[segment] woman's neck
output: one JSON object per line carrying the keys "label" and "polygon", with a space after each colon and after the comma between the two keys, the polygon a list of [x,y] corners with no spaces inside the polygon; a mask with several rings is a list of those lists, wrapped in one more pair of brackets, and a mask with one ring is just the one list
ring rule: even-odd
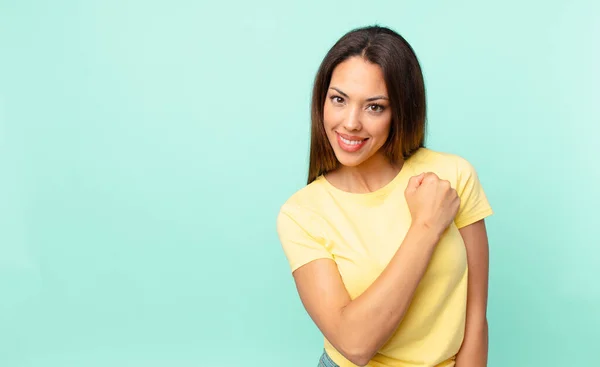
{"label": "woman's neck", "polygon": [[403,162],[396,164],[392,164],[387,158],[379,154],[357,166],[342,166],[326,175],[327,179],[331,184],[344,191],[355,193],[367,193],[379,190],[393,180],[398,174],[402,168]]}

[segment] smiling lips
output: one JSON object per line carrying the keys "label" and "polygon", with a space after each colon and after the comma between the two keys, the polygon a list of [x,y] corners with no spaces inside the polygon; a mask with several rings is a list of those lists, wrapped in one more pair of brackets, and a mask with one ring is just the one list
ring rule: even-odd
{"label": "smiling lips", "polygon": [[361,149],[365,145],[368,138],[364,138],[342,134],[336,132],[337,140],[339,145],[341,149],[347,152],[355,152]]}

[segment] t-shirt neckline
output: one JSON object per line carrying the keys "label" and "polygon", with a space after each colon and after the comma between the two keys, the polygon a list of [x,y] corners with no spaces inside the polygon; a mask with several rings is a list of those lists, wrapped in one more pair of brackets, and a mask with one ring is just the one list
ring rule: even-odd
{"label": "t-shirt neckline", "polygon": [[326,179],[324,175],[322,175],[318,178],[329,191],[349,199],[358,200],[381,199],[387,197],[401,182],[410,177],[412,171],[411,166],[412,158],[420,152],[420,150],[411,155],[407,160],[405,160],[400,170],[393,179],[385,185],[375,191],[364,193],[355,193],[343,190],[335,186]]}

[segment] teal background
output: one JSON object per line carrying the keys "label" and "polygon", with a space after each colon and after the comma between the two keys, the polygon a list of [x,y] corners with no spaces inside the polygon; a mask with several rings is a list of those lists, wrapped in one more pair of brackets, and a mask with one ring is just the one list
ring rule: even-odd
{"label": "teal background", "polygon": [[475,165],[496,213],[488,222],[491,251],[489,314],[490,330],[490,367],[573,366],[595,364],[600,318],[598,195],[600,48],[600,4],[593,1],[346,1],[342,2],[216,1],[0,1],[0,367],[129,366],[316,366],[323,339],[302,308],[274,229],[278,206],[305,183],[308,148],[308,107],[312,79],[322,58],[335,41],[350,28],[376,23],[390,26],[405,36],[415,49],[425,70],[429,107],[428,147],[463,155]]}

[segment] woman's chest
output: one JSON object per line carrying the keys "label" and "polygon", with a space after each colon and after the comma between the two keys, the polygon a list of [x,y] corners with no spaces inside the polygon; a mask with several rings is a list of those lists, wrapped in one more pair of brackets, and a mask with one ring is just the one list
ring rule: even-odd
{"label": "woman's chest", "polygon": [[[333,254],[343,281],[351,297],[356,298],[372,284],[386,267],[398,251],[411,225],[411,219],[410,212],[406,206],[401,204],[394,207],[362,208],[355,208],[351,210],[346,210],[344,215],[333,217],[329,224],[329,230],[328,241],[330,250]],[[462,275],[466,267],[466,250],[460,233],[453,223],[441,238],[437,245],[421,283],[426,283],[430,280],[442,281],[446,280],[451,282]]]}

